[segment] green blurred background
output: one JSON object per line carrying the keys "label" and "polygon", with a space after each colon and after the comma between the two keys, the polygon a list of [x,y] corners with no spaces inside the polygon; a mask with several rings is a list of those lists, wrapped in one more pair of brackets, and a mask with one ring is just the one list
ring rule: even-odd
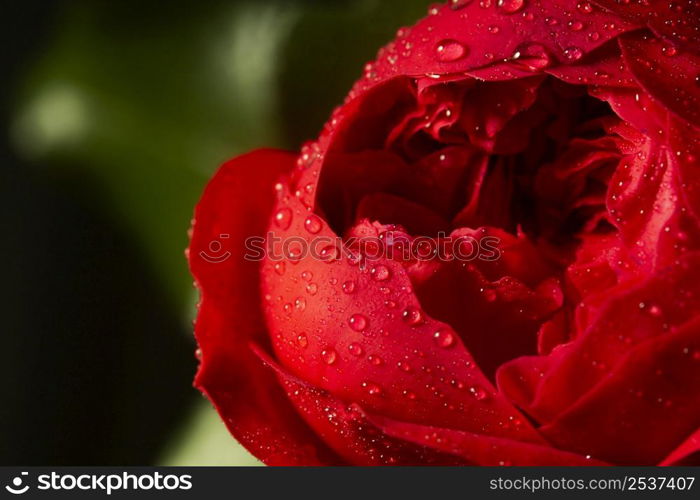
{"label": "green blurred background", "polygon": [[411,24],[426,12],[427,0],[281,1],[116,2],[27,0],[2,3],[0,18],[1,107],[0,248],[5,285],[1,288],[0,465],[125,464],[210,465],[258,463],[232,440],[209,404],[190,386],[196,368],[191,323],[196,297],[183,255],[193,206],[217,165],[235,155],[263,145],[298,150],[302,141],[314,138],[334,106],[340,103],[364,65],[400,26]]}

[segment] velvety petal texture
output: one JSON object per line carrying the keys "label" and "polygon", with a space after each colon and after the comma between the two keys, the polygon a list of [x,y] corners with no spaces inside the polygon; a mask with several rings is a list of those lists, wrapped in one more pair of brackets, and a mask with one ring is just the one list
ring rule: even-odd
{"label": "velvety petal texture", "polygon": [[188,260],[201,296],[195,331],[201,354],[195,385],[212,401],[234,436],[265,463],[273,465],[700,465],[700,103],[700,18],[697,2],[524,0],[455,0],[430,8],[426,17],[382,48],[314,142],[306,143],[297,155],[264,149],[226,163],[211,181],[196,209]]}

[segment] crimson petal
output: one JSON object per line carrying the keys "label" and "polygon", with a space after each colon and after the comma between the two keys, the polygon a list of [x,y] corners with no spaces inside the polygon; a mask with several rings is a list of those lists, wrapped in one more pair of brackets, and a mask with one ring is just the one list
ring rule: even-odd
{"label": "crimson petal", "polygon": [[266,342],[267,334],[257,295],[259,262],[244,259],[246,238],[264,233],[273,202],[273,186],[278,177],[292,168],[296,157],[289,153],[271,150],[259,150],[237,158],[224,164],[207,186],[196,208],[188,253],[190,268],[200,292],[199,311],[194,333],[201,350],[201,361],[194,385],[208,396],[232,433],[253,455],[269,465],[282,464],[312,465],[335,464],[340,461],[315,435],[298,416],[281,389],[277,388],[274,375],[262,367],[259,360],[247,346],[250,341]]}

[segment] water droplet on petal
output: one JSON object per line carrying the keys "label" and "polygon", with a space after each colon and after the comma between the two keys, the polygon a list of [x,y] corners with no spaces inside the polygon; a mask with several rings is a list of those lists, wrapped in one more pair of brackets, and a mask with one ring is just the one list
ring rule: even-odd
{"label": "water droplet on petal", "polygon": [[295,307],[298,311],[302,311],[305,310],[306,306],[306,301],[304,298],[300,297],[295,300]]}
{"label": "water droplet on petal", "polygon": [[659,317],[662,315],[662,311],[658,306],[654,305],[653,305],[649,307],[648,311],[650,315],[655,317]]}
{"label": "water droplet on petal", "polygon": [[401,370],[408,373],[412,371],[412,367],[405,361],[401,361],[397,362],[397,367]]}
{"label": "water droplet on petal", "polygon": [[292,213],[291,209],[287,208],[282,208],[276,212],[274,219],[277,226],[282,229],[285,230],[289,228],[291,224],[292,218]]}
{"label": "water droplet on petal", "polygon": [[593,8],[591,3],[587,1],[585,1],[577,4],[577,9],[583,13],[588,14],[592,12]]}
{"label": "water droplet on petal", "polygon": [[499,7],[501,11],[508,14],[512,14],[517,12],[521,10],[524,6],[526,0],[498,0],[497,6]]}
{"label": "water droplet on petal", "polygon": [[436,47],[437,59],[442,62],[451,62],[456,61],[464,57],[468,54],[468,50],[465,45],[455,40],[449,39],[440,41]]}
{"label": "water droplet on petal", "polygon": [[305,271],[301,273],[301,276],[304,281],[310,282],[313,277],[313,273],[310,271]]}
{"label": "water droplet on petal", "polygon": [[345,293],[350,294],[354,292],[355,290],[355,282],[352,280],[348,280],[343,283],[341,287],[342,287],[342,289]]}
{"label": "water droplet on petal", "polygon": [[584,25],[581,21],[575,20],[571,20],[573,21],[569,21],[568,26],[572,31],[580,31],[583,29]]}
{"label": "water droplet on petal", "polygon": [[350,343],[348,347],[349,352],[354,356],[358,357],[362,356],[364,352],[362,347],[357,343]]}
{"label": "water droplet on petal", "polygon": [[672,46],[667,46],[662,48],[662,52],[667,56],[671,57],[676,55],[677,51],[676,47]]}
{"label": "water droplet on petal", "polygon": [[320,256],[321,260],[327,263],[331,263],[336,260],[337,260],[339,251],[337,245],[329,245],[320,250]]}
{"label": "water droplet on petal", "polygon": [[360,332],[366,328],[368,323],[367,319],[364,315],[360,314],[353,314],[348,321],[349,326],[354,330]]}
{"label": "water droplet on petal", "polygon": [[390,270],[386,266],[382,265],[378,265],[372,269],[370,273],[373,278],[378,281],[385,281],[390,278],[391,274]]}
{"label": "water droplet on petal", "polygon": [[410,400],[415,400],[416,398],[416,394],[413,392],[408,390],[404,390],[402,393],[404,397],[405,397]]}
{"label": "water droplet on petal", "polygon": [[335,350],[331,348],[327,348],[329,349],[324,349],[321,353],[322,360],[327,364],[330,365],[334,364],[337,360],[337,354]]}
{"label": "water droplet on petal", "polygon": [[543,45],[535,43],[527,43],[519,46],[511,58],[516,65],[526,70],[535,72],[543,70],[550,66],[552,62],[551,57],[548,51]]}
{"label": "water droplet on petal", "polygon": [[424,320],[422,311],[418,308],[411,306],[407,306],[402,313],[402,319],[411,326],[415,326],[421,324]]}
{"label": "water droplet on petal", "polygon": [[362,381],[362,386],[368,393],[369,394],[374,396],[378,396],[382,394],[382,390],[380,386],[375,383],[367,381],[363,382]]}
{"label": "water droplet on petal", "polygon": [[286,265],[285,262],[281,261],[282,262],[276,262],[273,267],[274,267],[275,272],[279,275],[283,275],[284,274],[286,269]]}
{"label": "water droplet on petal", "polygon": [[449,4],[451,9],[454,10],[458,10],[465,7],[473,2],[473,0],[450,0]]}
{"label": "water droplet on petal", "polygon": [[309,283],[306,287],[306,291],[311,295],[316,295],[317,291],[318,293],[318,288],[317,284],[313,283]]}
{"label": "water droplet on petal", "polygon": [[448,330],[439,330],[433,333],[433,337],[438,346],[445,348],[448,348],[454,345],[456,340],[454,335]]}
{"label": "water droplet on petal", "polygon": [[488,398],[488,393],[482,388],[478,386],[473,386],[471,387],[470,387],[469,391],[476,400],[482,401]]}
{"label": "water droplet on petal", "polygon": [[369,355],[367,359],[371,364],[375,366],[379,366],[383,364],[383,359],[380,357],[376,355]]}
{"label": "water droplet on petal", "polygon": [[308,339],[306,335],[307,334],[302,333],[297,336],[297,344],[302,348],[306,348],[308,345]]}
{"label": "water droplet on petal", "polygon": [[321,230],[322,226],[322,222],[317,216],[312,214],[305,219],[304,226],[307,231],[312,234],[316,234]]}
{"label": "water droplet on petal", "polygon": [[564,52],[565,57],[570,61],[575,61],[579,59],[583,56],[583,52],[580,48],[571,46],[565,49]]}

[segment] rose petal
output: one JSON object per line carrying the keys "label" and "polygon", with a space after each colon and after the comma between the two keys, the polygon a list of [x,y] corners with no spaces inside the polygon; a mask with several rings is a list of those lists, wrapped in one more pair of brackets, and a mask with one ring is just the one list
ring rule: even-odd
{"label": "rose petal", "polygon": [[276,374],[288,397],[303,418],[329,446],[351,464],[364,466],[377,465],[405,466],[410,465],[466,465],[465,461],[456,456],[422,445],[395,438],[385,433],[366,418],[365,414],[355,404],[348,404],[333,396],[329,392],[306,382],[288,373],[260,349],[256,347],[257,354]]}
{"label": "rose petal", "polygon": [[200,301],[195,333],[201,352],[201,361],[194,385],[204,392],[217,409],[232,434],[252,453],[265,463],[276,464],[321,465],[338,463],[339,459],[321,442],[297,415],[281,390],[276,387],[274,376],[262,367],[248,346],[249,341],[267,342],[267,334],[257,295],[259,263],[244,259],[244,240],[251,236],[263,234],[273,202],[273,183],[294,164],[295,156],[285,152],[261,150],[237,158],[223,165],[208,185],[195,211],[189,254],[189,264],[200,292]]}
{"label": "rose petal", "polygon": [[700,428],[694,432],[679,446],[670,453],[659,465],[665,466],[666,465],[689,465],[696,466],[700,465]]}
{"label": "rose petal", "polygon": [[619,362],[618,367],[585,396],[552,422],[542,428],[542,432],[557,446],[598,457],[618,464],[633,465],[652,465],[658,463],[700,425],[700,400],[696,388],[700,386],[700,319],[696,318],[676,331],[652,338],[629,351]]}
{"label": "rose petal", "polygon": [[700,52],[698,20],[700,20],[700,4],[692,0],[676,2],[669,2],[665,0],[646,0],[642,1],[636,0],[627,1],[611,0],[591,0],[596,4],[611,12],[613,12],[628,21],[637,24],[645,24],[662,37],[670,40],[698,53]]}
{"label": "rose petal", "polygon": [[631,76],[623,58],[617,41],[611,41],[582,58],[577,64],[557,66],[547,70],[548,73],[568,83],[576,85],[593,85],[632,88],[637,86],[636,80]]}
{"label": "rose petal", "polygon": [[[417,425],[370,415],[368,419],[389,436],[460,457],[475,465],[488,466],[595,466],[608,465],[603,462],[548,446],[522,442],[461,431],[430,426]],[[517,421],[510,424],[517,425]]]}
{"label": "rose petal", "polygon": [[[344,400],[354,402],[374,412],[422,423],[431,422],[458,429],[477,430],[481,433],[516,437],[523,440],[540,440],[535,431],[528,424],[517,428],[505,428],[501,425],[510,418],[521,418],[511,405],[495,391],[451,327],[432,318],[423,311],[402,264],[381,257],[359,262],[348,255],[344,244],[336,243],[331,260],[310,254],[297,260],[286,261],[283,272],[274,266],[278,263],[268,259],[261,270],[267,324],[270,329],[276,354],[281,363],[294,374]],[[286,230],[278,229],[276,236],[302,238],[311,245],[320,240],[335,241],[336,235],[318,215],[312,215],[293,198],[283,207],[292,211],[291,223]],[[321,228],[309,234],[306,222],[310,216],[321,223]],[[380,233],[372,225],[366,224],[363,234],[368,235],[373,231],[378,242]]]}
{"label": "rose petal", "polygon": [[637,33],[625,35],[619,39],[622,54],[627,66],[643,88],[653,97],[659,101],[669,110],[696,126],[700,126],[700,55],[677,51],[674,47],[642,34]]}
{"label": "rose petal", "polygon": [[657,277],[633,288],[626,284],[607,292],[608,298],[604,308],[586,332],[581,333],[574,342],[565,346],[558,358],[541,382],[532,411],[543,421],[547,421],[570,405],[611,372],[625,353],[633,346],[662,334],[666,331],[689,320],[700,306],[700,297],[695,272],[700,264],[699,256],[686,258]]}
{"label": "rose petal", "polygon": [[[459,75],[482,68],[487,72],[490,67],[497,79],[503,70],[493,62],[514,59],[521,67],[530,68],[530,74],[560,63],[573,64],[591,51],[620,34],[637,27],[608,10],[601,10],[589,5],[589,9],[580,9],[567,0],[529,0],[516,12],[510,13],[501,8],[495,0],[462,3],[456,10],[447,5],[431,8],[430,15],[411,28],[403,30],[396,40],[380,51],[379,58],[354,87],[353,96],[378,83],[398,75],[422,76]],[[536,64],[522,64],[523,59],[532,59],[533,53],[543,53],[547,55],[535,57]],[[481,72],[480,78],[491,79],[489,73]],[[516,78],[518,74],[512,73],[505,78]]]}
{"label": "rose petal", "polygon": [[385,193],[374,193],[363,197],[357,208],[355,225],[362,219],[368,219],[373,222],[378,221],[384,224],[397,224],[403,227],[412,234],[421,235],[429,235],[441,231],[447,231],[450,223],[436,213],[424,206],[401,197]]}
{"label": "rose petal", "polygon": [[[467,262],[460,260],[442,263],[424,277],[412,277],[414,288],[422,306],[428,314],[452,326],[459,334],[481,370],[490,378],[501,363],[522,355],[536,352],[538,326],[561,306],[562,297],[556,280],[544,279],[550,274],[542,270],[547,268],[536,253],[526,251],[530,243],[524,238],[509,237],[498,243],[502,258],[492,261],[477,259]],[[489,232],[461,230],[453,233],[454,237],[472,235],[477,242]],[[506,235],[503,231],[493,231],[497,234]]]}

